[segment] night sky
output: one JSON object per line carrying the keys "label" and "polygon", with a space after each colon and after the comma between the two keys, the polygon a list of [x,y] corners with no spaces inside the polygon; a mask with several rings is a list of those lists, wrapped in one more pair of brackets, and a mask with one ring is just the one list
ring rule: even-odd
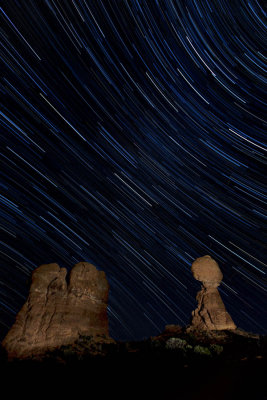
{"label": "night sky", "polygon": [[131,0],[4,0],[1,12],[1,167],[0,225],[1,231],[0,260],[0,333],[1,339],[12,324],[27,295],[32,271],[41,264],[54,262],[69,269],[78,261],[88,261],[105,271],[110,284],[109,308],[110,335],[116,339],[139,339],[160,333],[166,324],[187,325],[196,303],[195,296],[201,284],[194,280],[190,271],[191,263],[195,258],[208,254],[217,260],[225,277],[219,289],[227,309],[238,327],[256,333],[266,333],[266,255],[265,114],[266,80],[264,76],[265,12],[261,1],[194,0],[190,1]]}

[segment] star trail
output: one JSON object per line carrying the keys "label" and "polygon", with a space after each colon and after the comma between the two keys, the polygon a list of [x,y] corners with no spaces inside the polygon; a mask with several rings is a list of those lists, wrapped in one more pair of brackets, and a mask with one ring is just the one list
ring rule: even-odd
{"label": "star trail", "polygon": [[25,1],[6,0],[2,2],[0,31],[1,37],[1,163],[0,226],[1,232],[0,255],[0,333],[2,338],[13,322],[27,295],[31,273],[40,264],[54,262],[69,269],[78,261],[88,261],[105,271],[110,284],[109,311],[110,335],[116,339],[139,339],[161,332],[167,323],[187,324],[196,305],[195,296],[200,287],[191,275],[190,266],[195,258],[208,254],[217,260],[225,277],[219,289],[227,309],[238,327],[257,333],[266,333],[266,187],[265,176],[266,154],[265,118],[266,80],[266,16],[263,2],[253,0],[249,1],[99,0],[59,0]]}

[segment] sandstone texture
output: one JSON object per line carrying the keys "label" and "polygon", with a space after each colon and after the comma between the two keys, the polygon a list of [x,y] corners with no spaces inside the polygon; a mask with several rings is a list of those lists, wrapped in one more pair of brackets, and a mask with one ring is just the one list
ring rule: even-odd
{"label": "sandstone texture", "polygon": [[192,312],[192,320],[189,329],[204,330],[210,331],[211,330],[223,330],[236,329],[236,326],[228,312],[226,310],[223,302],[217,288],[220,284],[223,277],[222,273],[217,262],[208,255],[196,259],[193,263],[191,268],[194,278],[202,282],[202,288],[197,294],[198,308]]}
{"label": "sandstone texture", "polygon": [[33,273],[29,295],[26,302],[18,314],[14,324],[1,344],[6,350],[10,359],[27,357],[73,343],[80,335],[96,337],[101,335],[108,338],[108,326],[107,307],[109,286],[104,272],[96,269],[93,265],[86,262],[80,262],[73,267],[68,277],[66,269],[54,264],[41,265]]}

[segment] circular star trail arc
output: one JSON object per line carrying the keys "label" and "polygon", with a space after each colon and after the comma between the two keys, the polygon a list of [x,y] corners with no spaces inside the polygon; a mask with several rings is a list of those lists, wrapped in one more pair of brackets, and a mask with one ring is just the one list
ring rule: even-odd
{"label": "circular star trail arc", "polygon": [[264,262],[266,217],[264,175],[266,145],[264,116],[266,87],[264,54],[265,14],[263,3],[256,1],[103,1],[70,0],[18,1],[3,1],[1,12],[1,198],[1,263],[0,274],[1,336],[9,328],[25,299],[32,270],[42,263],[56,262],[68,268],[83,259],[106,271],[111,287],[109,303],[110,335],[118,339],[138,339],[160,332],[167,323],[187,324],[196,303],[195,296],[199,287],[191,275],[190,266],[195,257],[210,254],[218,261],[224,274],[224,280],[220,288],[223,300],[237,325],[251,331],[262,332],[266,331],[267,317],[264,313],[266,266]]}

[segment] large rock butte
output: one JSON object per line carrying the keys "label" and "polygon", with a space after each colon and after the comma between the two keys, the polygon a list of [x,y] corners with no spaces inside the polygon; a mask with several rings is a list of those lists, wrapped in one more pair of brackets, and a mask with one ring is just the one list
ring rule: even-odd
{"label": "large rock butte", "polygon": [[107,307],[109,286],[104,272],[96,269],[93,265],[86,262],[80,262],[73,267],[68,278],[66,269],[54,264],[41,265],[32,274],[32,281],[29,294],[26,302],[18,314],[15,322],[2,343],[8,354],[9,359],[26,357],[51,350],[61,346],[73,343],[81,335],[96,337],[101,336],[108,338],[108,326]]}
{"label": "large rock butte", "polygon": [[223,277],[222,273],[217,262],[208,255],[196,259],[193,263],[191,268],[194,278],[202,282],[202,288],[197,294],[198,307],[192,313],[192,320],[189,329],[204,330],[208,331],[213,330],[223,330],[236,329],[236,326],[226,309],[217,288],[220,284]]}

